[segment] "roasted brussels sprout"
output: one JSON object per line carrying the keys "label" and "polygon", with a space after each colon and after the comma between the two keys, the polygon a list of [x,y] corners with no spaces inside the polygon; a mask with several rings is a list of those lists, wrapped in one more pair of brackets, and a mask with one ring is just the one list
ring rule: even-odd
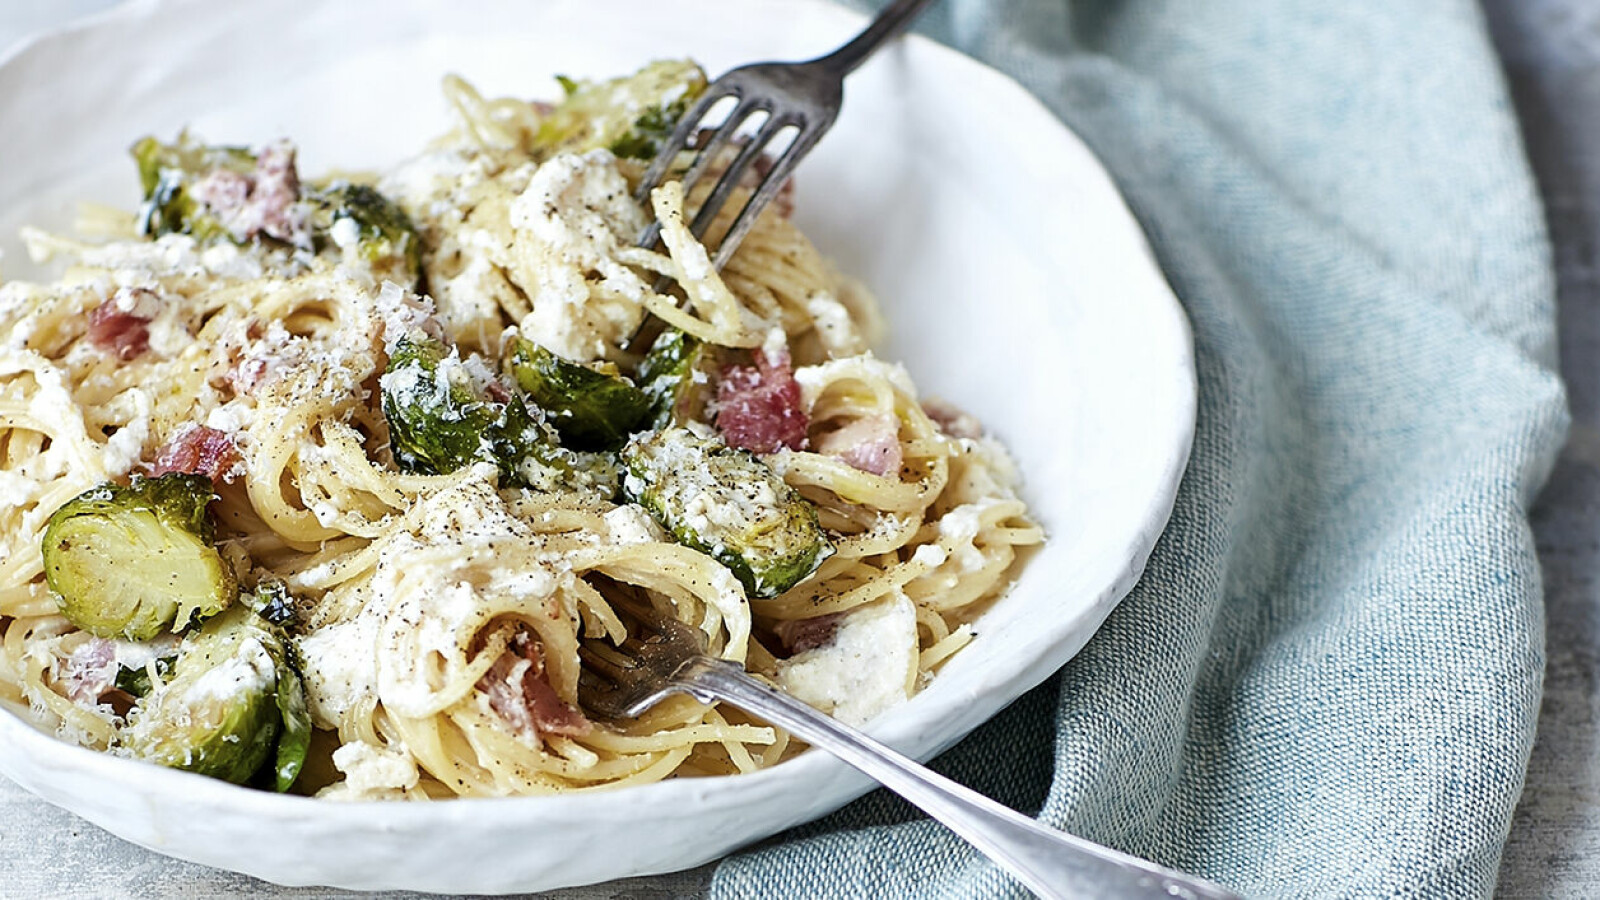
{"label": "roasted brussels sprout", "polygon": [[383,411],[391,432],[391,446],[398,466],[411,472],[447,473],[479,461],[493,463],[507,481],[545,491],[564,486],[600,487],[614,493],[615,472],[603,458],[574,452],[561,447],[554,431],[528,409],[519,395],[494,399],[494,375],[476,356],[463,360],[434,338],[405,337],[396,343],[380,385]]}
{"label": "roasted brussels sprout", "polygon": [[280,643],[284,651],[277,657],[278,666],[275,690],[275,701],[282,728],[278,737],[271,774],[271,788],[281,793],[293,786],[304,766],[310,747],[312,722],[302,680],[285,641]]}
{"label": "roasted brussels sprout", "polygon": [[391,446],[396,462],[405,470],[429,473],[449,473],[479,460],[501,464],[502,473],[509,475],[512,467],[505,458],[505,432],[517,425],[505,402],[493,401],[488,392],[492,374],[477,359],[463,360],[437,340],[421,337],[406,337],[397,342],[390,352],[387,368],[380,382],[383,412],[390,428]]}
{"label": "roasted brussels sprout", "polygon": [[835,551],[820,527],[816,508],[749,452],[730,448],[681,427],[636,436],[620,453],[625,471],[622,490],[627,498],[644,506],[680,543],[708,554],[732,571],[753,598],[775,597],[809,575]]}
{"label": "roasted brussels sprout", "polygon": [[652,159],[687,108],[703,92],[707,84],[705,73],[691,61],[658,61],[649,64],[635,74],[600,82],[560,79],[567,97],[543,120],[535,140],[536,149],[547,155],[607,148],[620,157]]}
{"label": "roasted brussels sprout", "polygon": [[585,450],[613,450],[625,443],[630,433],[642,424],[650,409],[650,401],[645,394],[612,368],[608,371],[568,362],[533,342],[519,338],[513,342],[509,366],[518,386],[536,406],[542,409],[567,446]]}
{"label": "roasted brussels sprout", "polygon": [[318,252],[327,248],[330,243],[341,251],[352,249],[379,274],[398,284],[414,287],[421,270],[421,242],[409,218],[399,206],[372,187],[341,181],[336,181],[309,193],[312,209],[311,223]]}
{"label": "roasted brussels sprout", "polygon": [[190,194],[188,187],[207,173],[220,169],[247,176],[255,170],[258,158],[246,148],[203,145],[184,131],[173,144],[164,144],[152,137],[144,137],[130,148],[138,167],[144,199],[140,212],[139,227],[141,234],[152,237],[173,233],[191,234],[201,241],[232,237],[227,227]]}
{"label": "roasted brussels sprout", "polygon": [[132,147],[145,196],[140,218],[140,232],[153,238],[170,233],[188,234],[203,242],[225,240],[240,244],[260,238],[276,246],[288,246],[344,258],[352,256],[368,265],[377,277],[414,287],[421,271],[421,243],[405,211],[372,187],[337,180],[315,188],[302,185],[296,170],[294,148],[286,142],[267,145],[258,153],[241,147],[204,146],[185,131],[174,144],[164,144],[149,136]]}
{"label": "roasted brussels sprout", "polygon": [[109,482],[85,492],[56,510],[49,520],[41,544],[47,583],[56,595],[63,615],[79,628],[102,637],[121,637],[137,641],[152,639],[166,629],[181,630],[192,618],[215,615],[232,602],[237,592],[234,571],[212,544],[215,529],[206,507],[213,496],[211,481],[203,476],[175,473],[153,478],[134,476],[126,488]]}
{"label": "roasted brussels sprout", "polygon": [[667,329],[658,336],[638,368],[637,379],[650,404],[650,422],[656,430],[701,419],[710,395],[711,373],[715,365],[715,348],[677,329]]}
{"label": "roasted brussels sprout", "polygon": [[290,663],[285,642],[277,630],[242,603],[208,621],[200,631],[183,642],[169,680],[154,686],[130,714],[121,745],[137,758],[242,784],[250,781],[275,758],[269,781],[280,791],[288,788],[302,765],[309,736],[309,719],[299,679]]}
{"label": "roasted brussels sprout", "polygon": [[264,578],[258,583],[256,589],[240,599],[267,623],[275,628],[285,651],[278,658],[276,700],[283,726],[278,742],[272,778],[274,787],[278,792],[286,791],[296,780],[308,753],[311,733],[311,719],[299,673],[295,664],[291,643],[283,638],[282,629],[288,629],[298,621],[295,599],[284,582],[275,578]]}

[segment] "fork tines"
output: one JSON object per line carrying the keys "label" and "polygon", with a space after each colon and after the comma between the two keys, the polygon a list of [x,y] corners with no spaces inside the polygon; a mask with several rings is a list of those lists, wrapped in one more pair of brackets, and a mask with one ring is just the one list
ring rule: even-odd
{"label": "fork tines", "polygon": [[[648,207],[650,192],[664,180],[683,151],[693,149],[697,156],[682,179],[686,196],[749,121],[758,116],[766,116],[722,174],[688,227],[700,239],[751,167],[785,130],[794,130],[794,137],[777,155],[714,252],[713,265],[719,270],[729,259],[762,210],[775,197],[801,158],[815,145],[837,116],[837,104],[812,95],[812,87],[775,64],[759,64],[735,69],[713,82],[693,107],[680,118],[672,134],[644,175],[636,197]],[[690,138],[702,134],[702,123],[713,108],[731,98],[737,101],[732,111],[691,149]],[[639,246],[652,247],[659,237],[660,223],[652,223],[641,235]]]}

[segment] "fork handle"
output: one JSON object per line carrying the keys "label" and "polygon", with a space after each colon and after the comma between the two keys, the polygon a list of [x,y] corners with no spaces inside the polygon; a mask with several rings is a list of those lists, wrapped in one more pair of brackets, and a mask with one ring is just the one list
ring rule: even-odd
{"label": "fork handle", "polygon": [[835,72],[841,78],[855,69],[882,44],[903,31],[909,24],[932,0],[896,0],[873,20],[865,30],[849,42],[832,53],[812,61],[811,63]]}
{"label": "fork handle", "polygon": [[679,687],[702,702],[725,701],[787,730],[813,746],[820,747],[888,787],[957,833],[1043,898],[1098,897],[1157,898],[1190,897],[1205,900],[1239,900],[1235,894],[1215,884],[1165,868],[1043,825],[924,767],[884,745],[750,676],[741,666],[718,658],[696,657],[673,677]]}

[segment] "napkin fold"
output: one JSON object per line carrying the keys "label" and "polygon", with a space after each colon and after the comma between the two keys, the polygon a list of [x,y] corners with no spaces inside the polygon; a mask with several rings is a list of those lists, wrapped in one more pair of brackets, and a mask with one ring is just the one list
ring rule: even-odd
{"label": "napkin fold", "polygon": [[[1293,0],[946,0],[927,15],[921,30],[1018,78],[1093,147],[1127,198],[1194,326],[1200,395],[1195,447],[1171,520],[1140,582],[1077,659],[938,760],[934,767],[1056,827],[1223,883],[1251,897],[1490,895],[1532,744],[1544,668],[1541,576],[1525,512],[1552,465],[1568,425],[1563,387],[1555,371],[1553,279],[1543,219],[1505,86],[1477,5],[1469,0],[1316,4]],[[881,790],[825,819],[721,864],[713,893],[738,898],[1026,896],[998,867]]]}

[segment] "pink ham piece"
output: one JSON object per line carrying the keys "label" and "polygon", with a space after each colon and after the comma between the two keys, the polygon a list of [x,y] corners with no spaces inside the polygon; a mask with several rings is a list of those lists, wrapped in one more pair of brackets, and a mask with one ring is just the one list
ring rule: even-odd
{"label": "pink ham piece", "polygon": [[781,621],[774,628],[775,633],[790,655],[796,654],[830,644],[833,640],[839,624],[845,613],[833,613],[811,618]]}
{"label": "pink ham piece", "polygon": [[487,696],[491,708],[519,733],[537,744],[542,734],[581,735],[586,733],[593,727],[582,713],[563,702],[544,676],[544,667],[538,643],[526,632],[518,634],[476,686]]}
{"label": "pink ham piece", "polygon": [[68,698],[77,703],[97,703],[102,696],[111,690],[120,667],[117,661],[115,646],[110,640],[95,637],[78,646],[68,657],[59,681]]}
{"label": "pink ham piece", "polygon": [[143,354],[149,347],[149,323],[153,318],[159,298],[155,292],[145,288],[122,288],[88,314],[88,338],[94,346],[115,356],[122,361],[129,361]]}
{"label": "pink ham piece", "polygon": [[856,469],[881,476],[889,476],[898,472],[903,462],[903,452],[899,437],[899,421],[893,414],[884,413],[858,419],[837,430],[819,437],[815,448],[817,452],[839,458]]}
{"label": "pink ham piece", "polygon": [[782,448],[798,450],[806,446],[808,417],[801,407],[801,393],[792,371],[790,358],[786,349],[772,354],[757,350],[754,366],[734,365],[723,369],[717,389],[717,427],[727,445],[761,454],[772,453]]}
{"label": "pink ham piece", "polygon": [[181,428],[158,452],[156,460],[149,473],[153,478],[173,472],[206,475],[214,484],[220,481],[231,481],[238,475],[242,460],[232,439],[227,433],[207,426],[190,424]]}
{"label": "pink ham piece", "polygon": [[927,398],[922,403],[925,414],[946,434],[952,437],[968,439],[978,439],[983,437],[984,431],[980,422],[974,417],[953,404],[934,398]]}
{"label": "pink ham piece", "polygon": [[304,248],[310,248],[310,232],[308,214],[299,204],[300,186],[295,165],[295,151],[288,142],[280,141],[262,149],[257,158],[255,171],[248,175],[222,168],[215,169],[198,179],[189,189],[190,195],[209,209],[223,224],[236,240],[243,241],[261,234]]}

